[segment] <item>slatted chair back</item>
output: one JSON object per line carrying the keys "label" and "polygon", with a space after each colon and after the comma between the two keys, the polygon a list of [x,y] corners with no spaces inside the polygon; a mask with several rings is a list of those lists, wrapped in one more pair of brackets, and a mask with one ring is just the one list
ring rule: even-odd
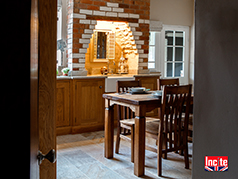
{"label": "slatted chair back", "polygon": [[164,86],[179,86],[179,78],[175,78],[171,79],[157,79],[157,88],[158,90],[162,90]]}
{"label": "slatted chair back", "polygon": [[117,93],[119,93],[128,92],[129,88],[136,87],[141,87],[141,84],[139,80],[137,81],[117,81]]}
{"label": "slatted chair back", "polygon": [[[159,158],[161,159],[163,152],[166,156],[168,151],[169,152],[181,150],[184,150],[185,164],[185,168],[189,168],[188,154],[187,149],[188,149],[187,144],[188,125],[189,115],[189,109],[190,105],[186,105],[185,117],[182,121],[182,111],[184,104],[190,104],[191,96],[191,85],[187,85],[183,86],[165,86],[163,92],[162,104],[161,108],[160,115],[161,122],[158,130],[159,152]],[[161,168],[161,163],[159,164]]]}
{"label": "slatted chair back", "polygon": [[[141,83],[138,79],[138,81],[117,81],[117,93],[124,93],[129,91],[129,88],[136,87],[141,87]],[[129,109],[131,108],[119,106],[117,107],[118,111],[117,110],[118,114],[118,119],[127,119],[134,118],[134,113]]]}

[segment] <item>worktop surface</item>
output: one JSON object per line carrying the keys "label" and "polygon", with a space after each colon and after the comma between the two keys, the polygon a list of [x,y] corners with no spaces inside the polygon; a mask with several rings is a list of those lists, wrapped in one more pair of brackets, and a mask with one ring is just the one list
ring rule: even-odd
{"label": "worktop surface", "polygon": [[161,74],[133,74],[135,75],[131,74],[121,75],[116,74],[114,75],[95,75],[79,76],[57,76],[57,80],[72,79],[83,79],[98,78],[124,78],[139,77],[150,77],[161,76]]}

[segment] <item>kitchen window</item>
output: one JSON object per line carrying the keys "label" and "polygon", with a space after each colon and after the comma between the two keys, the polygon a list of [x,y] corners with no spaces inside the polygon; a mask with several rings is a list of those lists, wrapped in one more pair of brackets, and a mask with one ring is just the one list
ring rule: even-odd
{"label": "kitchen window", "polygon": [[181,84],[187,84],[188,82],[189,76],[188,71],[189,59],[189,27],[187,26],[164,25],[162,30],[161,33],[161,41],[163,48],[161,51],[162,52],[163,60],[161,60],[161,68],[162,76],[165,78],[179,78]]}
{"label": "kitchen window", "polygon": [[[57,44],[57,66],[63,66],[65,67],[67,65],[66,60],[66,47],[67,27],[66,23],[67,19],[67,17],[66,13],[67,7],[66,5],[67,1],[65,0],[58,0],[57,3],[57,41],[60,41],[61,42],[59,45],[59,42]],[[62,50],[58,49],[58,47],[63,47],[63,50],[62,48],[60,49]]]}
{"label": "kitchen window", "polygon": [[184,65],[185,59],[184,61],[185,44],[184,40],[186,39],[184,37],[186,32],[182,31],[166,30],[165,33],[165,77],[184,77]]}
{"label": "kitchen window", "polygon": [[152,31],[150,32],[149,45],[149,52],[148,65],[148,69],[150,69],[150,71],[158,71],[159,69],[160,50],[160,34],[162,33],[158,32]]}
{"label": "kitchen window", "polygon": [[[58,40],[62,39],[62,8],[58,8],[57,15],[57,40]],[[59,66],[63,65],[62,62],[61,51],[59,50],[57,50],[57,66]]]}
{"label": "kitchen window", "polygon": [[188,83],[188,67],[189,59],[188,61],[189,53],[189,27],[185,26],[163,25],[162,31],[150,32],[149,50],[148,67],[151,71],[160,71],[163,78],[179,78],[182,85]]}
{"label": "kitchen window", "polygon": [[149,45],[149,52],[148,67],[150,69],[155,69],[155,32],[150,32]]}

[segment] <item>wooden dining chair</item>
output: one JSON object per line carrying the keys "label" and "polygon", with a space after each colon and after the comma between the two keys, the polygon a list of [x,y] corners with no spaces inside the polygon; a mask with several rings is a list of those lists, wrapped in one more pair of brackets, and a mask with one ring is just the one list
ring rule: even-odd
{"label": "wooden dining chair", "polygon": [[[115,153],[119,153],[120,139],[121,138],[122,138],[128,141],[131,141],[131,161],[134,162],[134,124],[135,126],[134,114],[130,109],[130,108],[122,106],[117,105],[117,116],[118,120],[117,127],[117,131],[116,142]],[[117,93],[124,93],[129,91],[129,88],[136,87],[141,87],[141,82],[139,81],[117,81]],[[131,135],[131,138],[126,136]]]}
{"label": "wooden dining chair", "polygon": [[[157,79],[157,89],[159,90],[163,90],[161,89],[165,86],[179,86],[179,78],[172,78],[170,79]],[[190,108],[190,112],[188,126],[188,141],[191,142],[192,142],[193,128],[193,105],[191,105]]]}
{"label": "wooden dining chair", "polygon": [[184,154],[185,164],[185,168],[188,169],[189,167],[188,150],[187,137],[188,131],[189,109],[190,105],[186,105],[185,114],[184,120],[182,118],[183,108],[185,103],[190,104],[191,96],[191,85],[187,85],[183,86],[165,86],[163,91],[162,102],[160,110],[160,121],[146,123],[146,136],[153,138],[158,140],[158,144],[157,148],[150,146],[146,146],[146,149],[151,150],[157,153],[157,158],[158,162],[157,165],[158,175],[161,176],[162,174],[162,163],[161,159],[162,155],[165,160],[167,157],[167,153],[175,151],[176,152],[179,150],[183,150]]}
{"label": "wooden dining chair", "polygon": [[[188,125],[188,142],[192,143],[193,141],[193,104],[192,100],[193,102],[193,97],[191,97],[190,108],[189,116]],[[183,117],[181,118],[184,118],[185,117],[183,113]],[[185,105],[184,109],[186,107]]]}
{"label": "wooden dining chair", "polygon": [[[119,153],[120,141],[121,137],[123,139],[131,142],[131,162],[134,162],[134,137],[135,115],[129,107],[126,107],[117,105],[117,116],[118,120],[117,127],[117,131],[116,142],[115,153]],[[117,93],[124,93],[129,91],[129,88],[136,87],[141,87],[141,82],[139,81],[117,81]],[[156,119],[150,119],[146,120],[146,122],[151,121],[155,121],[159,119],[154,118]],[[128,137],[128,135],[131,135],[131,137]]]}
{"label": "wooden dining chair", "polygon": [[170,79],[157,79],[157,88],[158,90],[162,90],[163,86],[179,86],[179,78],[174,78]]}
{"label": "wooden dining chair", "polygon": [[[164,90],[162,89],[166,86],[179,86],[179,78],[175,78],[163,79],[159,79],[161,78],[157,79],[157,90]],[[158,111],[158,117],[160,114],[160,108]],[[157,139],[156,141],[156,146],[157,144]]]}

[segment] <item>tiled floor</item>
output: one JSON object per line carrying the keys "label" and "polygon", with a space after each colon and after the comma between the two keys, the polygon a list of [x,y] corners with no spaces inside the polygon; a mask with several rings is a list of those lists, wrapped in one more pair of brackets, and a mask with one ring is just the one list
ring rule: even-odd
{"label": "tiled floor", "polygon": [[[108,159],[104,158],[104,152],[103,148],[104,144],[104,131],[94,132],[81,134],[58,136],[57,139],[57,179],[85,179],[89,178],[94,179],[117,179],[130,178],[128,179],[139,178],[134,175],[133,168],[133,163],[130,162],[130,143],[122,140],[121,142],[119,154],[114,154],[114,159]],[[190,157],[190,169],[184,169],[184,157],[174,153],[170,153],[167,160],[162,159],[162,178],[178,178],[180,179],[191,178],[192,159]],[[141,178],[159,178],[157,175],[157,154],[146,150],[145,165],[145,176]],[[152,139],[145,141],[151,144],[155,145],[155,141],[154,142]],[[192,149],[192,145],[189,143],[189,153],[191,154]]]}

